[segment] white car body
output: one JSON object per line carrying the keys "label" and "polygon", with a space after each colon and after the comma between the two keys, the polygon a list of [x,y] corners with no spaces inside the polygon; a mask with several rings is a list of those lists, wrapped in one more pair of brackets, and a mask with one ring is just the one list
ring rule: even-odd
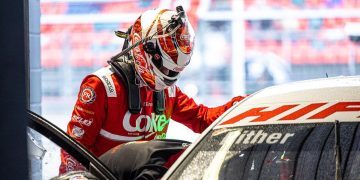
{"label": "white car body", "polygon": [[[220,117],[209,127],[201,135],[180,157],[164,176],[163,179],[169,179],[176,169],[188,156],[209,132],[223,129],[227,127],[235,127],[280,124],[301,124],[312,123],[335,122],[336,120],[340,122],[360,122],[360,76],[342,76],[338,77],[326,78],[295,82],[269,87],[254,93],[235,105]],[[277,143],[281,144],[285,143],[287,139],[292,138],[293,134],[289,133],[282,134],[278,133],[266,134],[266,138],[261,140],[270,144]],[[241,143],[251,143],[256,144],[258,140],[250,137],[260,136],[263,131],[255,132],[240,132],[236,136],[244,134]],[[215,169],[220,167],[209,167],[207,171],[209,171],[203,179],[213,179],[211,169]],[[247,139],[245,138],[246,134],[253,134]],[[225,158],[219,156],[218,154],[215,158]],[[217,161],[214,158],[213,163]]]}
{"label": "white car body", "polygon": [[[359,116],[360,106],[360,76],[355,76],[351,77],[340,77],[320,79],[310,80],[291,83],[266,88],[254,94],[238,105],[218,122],[216,128],[220,127],[226,124],[235,125],[250,125],[271,124],[306,123],[330,121],[338,120],[341,121],[347,121],[352,120],[356,121],[360,120]],[[246,114],[245,113],[257,108],[261,108],[258,114],[254,115]],[[235,118],[233,123],[229,122],[230,118]],[[240,115],[242,119],[240,120]]]}

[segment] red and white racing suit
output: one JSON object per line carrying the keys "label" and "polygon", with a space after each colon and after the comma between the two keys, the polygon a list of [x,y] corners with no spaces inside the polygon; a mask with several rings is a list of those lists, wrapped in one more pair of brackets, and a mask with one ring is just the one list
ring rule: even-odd
{"label": "red and white racing suit", "polygon": [[[213,108],[209,108],[203,105],[196,104],[194,100],[186,95],[175,85],[164,90],[165,96],[165,112],[161,115],[155,115],[153,108],[153,91],[149,90],[146,86],[140,87],[141,111],[139,114],[131,114],[128,109],[128,94],[127,89],[120,78],[107,66],[86,77],[82,82],[75,107],[74,107],[71,119],[67,127],[67,133],[74,138],[97,156],[101,155],[111,148],[123,143],[131,141],[157,139],[166,137],[166,133],[170,119],[174,120],[185,125],[195,132],[200,133],[206,128],[218,117],[236,102],[244,98],[240,96],[236,97],[227,103],[221,106]],[[63,173],[71,170],[78,169],[77,163],[66,152],[62,151],[61,158],[62,162],[59,173]]]}

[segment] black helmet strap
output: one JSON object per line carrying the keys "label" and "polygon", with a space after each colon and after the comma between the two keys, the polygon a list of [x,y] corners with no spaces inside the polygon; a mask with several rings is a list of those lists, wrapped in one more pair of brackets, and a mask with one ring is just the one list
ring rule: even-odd
{"label": "black helmet strap", "polygon": [[[109,62],[114,73],[118,75],[122,80],[127,88],[128,96],[128,105],[129,111],[130,113],[135,114],[140,113],[141,109],[141,104],[140,91],[139,87],[136,82],[135,71],[132,65],[128,63],[124,62],[116,61],[118,62],[110,61]],[[157,114],[161,114],[164,112],[165,108],[165,99],[164,92],[163,90],[161,91],[154,91],[153,94],[153,104],[154,112]]]}
{"label": "black helmet strap", "polygon": [[124,62],[119,62],[109,61],[112,69],[118,77],[120,77],[124,83],[127,88],[128,96],[128,106],[130,113],[135,114],[139,113],[141,110],[141,106],[140,91],[138,86],[135,82],[136,79],[134,70],[132,65],[128,63]]}

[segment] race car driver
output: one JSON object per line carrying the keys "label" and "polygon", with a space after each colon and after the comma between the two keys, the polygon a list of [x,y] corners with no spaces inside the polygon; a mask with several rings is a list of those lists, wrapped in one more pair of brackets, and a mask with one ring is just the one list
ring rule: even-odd
{"label": "race car driver", "polygon": [[[201,104],[199,105],[180,90],[175,84],[180,74],[190,62],[194,46],[194,31],[181,6],[177,6],[176,11],[165,9],[158,9],[145,11],[126,32],[116,32],[118,36],[124,38],[123,50],[108,61],[109,65],[85,77],[81,84],[77,102],[74,107],[71,119],[67,127],[67,133],[74,138],[98,157],[110,149],[120,144],[132,141],[160,139],[165,138],[170,119],[174,120],[185,125],[195,132],[200,133],[218,117],[235,103],[244,98],[240,96],[235,97],[225,104],[220,106],[211,108]],[[60,173],[81,169],[80,165],[70,156],[62,150]]]}

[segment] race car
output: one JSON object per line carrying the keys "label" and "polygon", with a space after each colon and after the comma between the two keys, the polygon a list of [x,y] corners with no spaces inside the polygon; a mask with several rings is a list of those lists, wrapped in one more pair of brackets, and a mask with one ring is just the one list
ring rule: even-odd
{"label": "race car", "polygon": [[360,75],[351,77],[338,77],[301,81],[266,88],[249,96],[226,112],[203,133],[180,157],[162,179],[269,179],[360,179]]}
{"label": "race car", "polygon": [[[359,126],[360,118],[360,76],[346,76],[302,81],[269,87],[259,91],[247,97],[227,111],[200,135],[198,139],[187,148],[161,179],[312,179],[360,179],[360,130]],[[59,128],[37,115],[29,111],[30,127],[47,137],[71,154],[74,158],[83,164],[87,170],[68,174],[68,177],[55,177],[59,179],[81,178],[86,179],[119,179],[115,174],[114,169],[110,169]]]}

